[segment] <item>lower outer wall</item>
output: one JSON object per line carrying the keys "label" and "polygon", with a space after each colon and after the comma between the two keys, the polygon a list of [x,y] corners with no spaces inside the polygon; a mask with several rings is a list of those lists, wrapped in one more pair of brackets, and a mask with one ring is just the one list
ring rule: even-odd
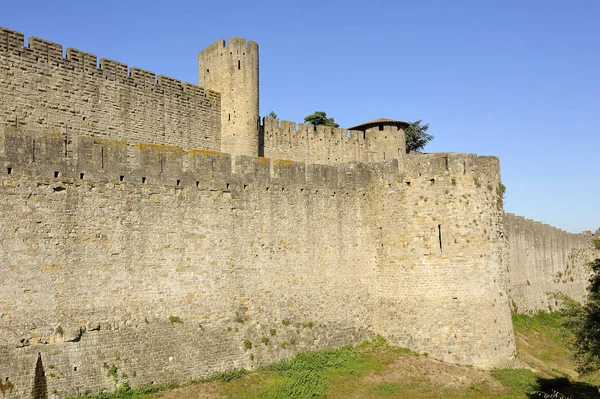
{"label": "lower outer wall", "polygon": [[[286,177],[244,185],[234,181],[225,189],[223,184],[179,188],[115,182],[3,177],[0,200],[2,207],[0,257],[4,260],[1,305],[0,378],[9,377],[15,387],[10,397],[31,397],[34,388],[62,396],[116,387],[105,367],[118,366],[118,381],[132,384],[181,382],[231,368],[250,368],[287,357],[297,352],[357,343],[380,333],[391,342],[453,362],[469,364],[502,361],[515,353],[500,252],[504,246],[498,232],[497,173],[443,171],[431,184],[431,173],[416,177],[404,176],[393,162],[361,171],[351,184],[306,184],[304,170],[292,164]],[[444,252],[439,252],[437,224],[443,226]],[[484,158],[479,168],[497,170],[497,160],[488,166]],[[405,180],[411,179],[411,188],[407,190]],[[349,171],[340,169],[340,179]]]}
{"label": "lower outer wall", "polygon": [[[11,377],[14,388],[12,395],[7,393],[6,397],[31,398],[63,397],[78,394],[95,393],[103,389],[112,390],[125,381],[133,386],[148,384],[167,384],[172,381],[184,382],[222,370],[229,370],[242,367],[249,368],[288,357],[301,350],[305,351],[359,342],[370,337],[368,332],[339,325],[318,326],[311,328],[292,325],[286,326],[276,325],[277,335],[273,336],[256,325],[239,325],[238,331],[199,327],[190,323],[149,322],[148,324],[85,332],[79,342],[65,342],[43,345],[33,345],[15,350],[14,346],[0,346],[1,374]],[[245,351],[240,345],[244,339],[253,341],[253,348]],[[108,367],[117,366],[117,380],[108,375]],[[295,344],[283,350],[280,345],[295,339]],[[259,340],[263,335],[270,338],[269,344],[265,345]],[[254,360],[250,360],[250,354],[254,355]],[[45,391],[48,396],[39,394]],[[37,360],[40,353],[41,363]]]}

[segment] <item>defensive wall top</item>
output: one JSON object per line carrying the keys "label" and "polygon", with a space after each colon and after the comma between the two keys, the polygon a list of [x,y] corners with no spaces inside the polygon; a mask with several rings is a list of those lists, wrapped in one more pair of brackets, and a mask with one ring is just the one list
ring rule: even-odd
{"label": "defensive wall top", "polygon": [[214,151],[200,150],[185,150],[180,147],[151,144],[128,145],[121,141],[84,136],[74,137],[68,144],[65,136],[59,133],[38,134],[13,131],[0,134],[0,176],[9,174],[13,178],[28,176],[35,179],[70,178],[76,180],[110,180],[129,183],[197,187],[202,183],[209,182],[222,186],[235,181],[249,183],[256,182],[305,186],[317,186],[333,190],[337,188],[352,189],[366,188],[375,181],[382,179],[396,185],[404,186],[404,179],[432,178],[441,174],[464,175],[463,165],[469,165],[468,174],[490,176],[490,169],[497,167],[497,157],[481,157],[471,154],[418,154],[411,158],[415,172],[404,175],[397,160],[390,160],[373,163],[354,162],[335,165],[310,164],[285,160],[239,156]]}
{"label": "defensive wall top", "polygon": [[575,236],[581,236],[592,237],[596,235],[590,231],[584,231],[580,233],[571,233],[563,230],[554,226],[521,216],[510,213],[505,213],[506,219],[511,222],[517,224],[528,225],[537,228],[546,229],[550,229],[561,233],[568,234]]}
{"label": "defensive wall top", "polygon": [[66,48],[66,55],[63,55],[63,45],[35,37],[29,37],[27,46],[25,45],[24,34],[0,26],[0,55],[15,56],[24,58],[39,63],[44,63],[50,67],[62,68],[78,72],[93,74],[101,74],[107,79],[118,81],[135,86],[150,87],[175,93],[179,92],[200,93],[205,97],[219,95],[219,93],[201,88],[197,85],[181,81],[177,79],[162,75],[157,76],[153,72],[134,67],[129,68],[126,64],[106,58],[101,58],[98,65],[97,55],[72,48]]}
{"label": "defensive wall top", "polygon": [[313,137],[322,138],[327,138],[336,137],[348,141],[364,140],[363,132],[358,130],[354,131],[344,128],[331,128],[325,125],[315,125],[308,123],[297,123],[293,121],[274,119],[275,118],[263,117],[263,126],[266,133],[271,132],[284,135],[288,135],[298,137],[306,137],[310,135]]}
{"label": "defensive wall top", "polygon": [[[247,42],[245,38],[229,38],[227,43],[223,38],[208,46],[202,51],[199,53],[210,57],[218,55],[224,55],[227,49],[231,55],[235,54],[238,55],[257,55],[259,46],[256,42],[249,40]],[[242,54],[238,53],[242,51]]]}

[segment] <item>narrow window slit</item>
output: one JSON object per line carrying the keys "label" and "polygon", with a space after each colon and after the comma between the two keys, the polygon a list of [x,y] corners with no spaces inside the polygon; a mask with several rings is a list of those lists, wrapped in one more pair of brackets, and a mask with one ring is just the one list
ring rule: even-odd
{"label": "narrow window slit", "polygon": [[32,162],[36,163],[35,153],[36,141],[34,138],[32,145]]}
{"label": "narrow window slit", "polygon": [[10,175],[12,174],[12,167],[8,167],[7,170],[7,174]]}
{"label": "narrow window slit", "polygon": [[198,186],[199,188],[199,181],[197,181],[195,183],[197,188]]}
{"label": "narrow window slit", "polygon": [[440,252],[443,252],[442,235],[441,228],[441,224],[438,224],[438,235],[440,250]]}
{"label": "narrow window slit", "polygon": [[119,180],[121,182],[125,181],[124,180],[125,175],[124,177],[124,175],[120,175]]}
{"label": "narrow window slit", "polygon": [[145,178],[147,177],[142,177],[142,184],[146,184],[147,179]]}
{"label": "narrow window slit", "polygon": [[179,186],[180,186],[181,182],[178,178],[176,181],[176,185]]}
{"label": "narrow window slit", "polygon": [[54,178],[58,178],[60,175],[61,174],[57,171],[54,171]]}
{"label": "narrow window slit", "polygon": [[80,180],[83,180],[85,176],[85,173],[82,172],[79,174]]}

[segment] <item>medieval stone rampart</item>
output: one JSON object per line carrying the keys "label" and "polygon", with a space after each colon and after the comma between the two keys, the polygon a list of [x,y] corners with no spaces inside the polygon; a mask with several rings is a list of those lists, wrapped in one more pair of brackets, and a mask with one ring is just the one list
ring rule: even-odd
{"label": "medieval stone rampart", "polygon": [[311,162],[325,164],[336,164],[346,162],[366,161],[365,155],[368,145],[361,132],[355,132],[340,128],[332,129],[324,125],[316,126],[310,124],[296,123],[292,121],[263,118],[264,156],[277,159],[301,159]]}
{"label": "medieval stone rampart", "polygon": [[[26,47],[22,33],[0,28],[0,347],[0,381],[8,377],[15,386],[8,398],[31,398],[35,389],[62,396],[113,388],[123,382],[135,385],[189,380],[232,368],[251,368],[308,350],[353,344],[380,334],[391,342],[446,361],[464,364],[496,363],[515,355],[509,293],[524,311],[544,306],[539,297],[549,287],[578,293],[584,277],[573,255],[585,242],[503,215],[499,159],[465,154],[405,154],[402,125],[375,127],[358,132],[266,119],[261,127],[258,120],[258,45],[240,38],[217,42],[199,55],[201,81],[219,93],[108,60],[68,48],[64,58],[61,45],[31,37]],[[109,371],[118,368],[116,381]]]}
{"label": "medieval stone rampart", "polygon": [[[296,123],[291,121],[263,118],[262,133],[264,140],[264,156],[277,159],[298,159],[321,164],[335,164],[347,162],[374,162],[392,159],[396,159],[403,163],[405,150],[404,145],[404,131],[391,131],[387,125],[385,131],[374,133],[370,132],[356,131],[340,128],[331,128],[323,125],[315,126],[311,124]],[[397,147],[394,151],[387,150],[391,142]],[[401,147],[399,152],[397,146]]]}
{"label": "medieval stone rampart", "polygon": [[458,154],[420,155],[407,158],[413,172],[403,172],[395,160],[375,164],[317,165],[240,156],[168,146],[137,144],[128,149],[126,143],[85,136],[75,138],[67,158],[62,150],[64,137],[58,134],[31,135],[11,131],[0,139],[0,205],[4,211],[0,222],[3,289],[0,294],[2,378],[9,377],[15,386],[13,397],[28,397],[35,382],[38,353],[45,371],[45,385],[60,395],[115,388],[103,365],[116,365],[131,385],[187,380],[234,367],[250,368],[307,350],[357,343],[378,333],[394,342],[448,361],[470,364],[500,361],[515,353],[500,256],[502,248],[496,187],[499,179],[497,159]]}
{"label": "medieval stone rampart", "polygon": [[509,266],[510,294],[514,311],[532,313],[538,311],[545,311],[556,309],[558,302],[552,297],[552,293],[562,293],[582,303],[586,297],[591,269],[588,265],[590,261],[600,256],[597,252],[592,249],[592,232],[577,234],[572,234],[542,223],[507,213],[504,218],[504,222],[509,248]]}
{"label": "medieval stone rampart", "polygon": [[125,141],[130,144],[147,143],[213,150],[221,150],[220,135],[220,94],[197,86],[164,76],[156,77],[154,73],[133,67],[128,70],[128,65],[104,58],[98,63],[96,55],[69,48],[64,58],[62,45],[33,37],[29,37],[29,45],[25,47],[23,34],[0,27],[0,129],[31,133],[54,132],[66,136],[67,146],[70,138],[83,135]]}

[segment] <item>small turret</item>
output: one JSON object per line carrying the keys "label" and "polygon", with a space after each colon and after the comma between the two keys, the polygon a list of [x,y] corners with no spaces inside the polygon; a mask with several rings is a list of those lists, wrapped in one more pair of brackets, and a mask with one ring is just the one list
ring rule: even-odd
{"label": "small turret", "polygon": [[404,159],[406,151],[406,141],[405,130],[410,124],[406,122],[384,118],[373,120],[348,128],[349,130],[362,132],[364,140],[368,143],[363,157],[366,162],[380,161],[388,159],[397,159],[400,161]]}
{"label": "small turret", "polygon": [[231,38],[228,44],[223,40],[219,40],[199,53],[199,86],[221,92],[221,151],[238,155],[258,156],[259,130],[260,121],[259,116],[259,71],[258,46],[255,42],[240,38]]}

